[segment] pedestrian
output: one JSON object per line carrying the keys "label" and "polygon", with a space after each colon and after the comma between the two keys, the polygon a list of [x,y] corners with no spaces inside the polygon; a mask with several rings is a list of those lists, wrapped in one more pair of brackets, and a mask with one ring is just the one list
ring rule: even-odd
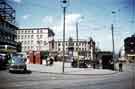
{"label": "pedestrian", "polygon": [[53,58],[50,58],[50,65],[53,65]]}
{"label": "pedestrian", "polygon": [[119,71],[122,72],[123,70],[122,66],[123,68],[123,65],[121,61],[119,64]]}
{"label": "pedestrian", "polygon": [[93,65],[94,70],[96,67],[96,62],[94,60]]}

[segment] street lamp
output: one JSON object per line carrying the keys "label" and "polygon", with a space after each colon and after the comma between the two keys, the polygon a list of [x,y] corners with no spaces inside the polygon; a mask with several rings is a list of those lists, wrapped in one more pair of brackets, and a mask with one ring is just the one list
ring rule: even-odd
{"label": "street lamp", "polygon": [[61,6],[63,9],[63,21],[64,19],[63,24],[63,60],[62,71],[64,74],[64,68],[65,56],[64,58],[65,54],[65,23],[66,17],[65,19],[66,12],[66,8],[67,8],[69,4],[69,0],[60,0]]}
{"label": "street lamp", "polygon": [[76,33],[77,45],[77,66],[79,69],[79,45],[78,34],[79,22],[80,20],[84,18],[85,17],[80,17],[78,21],[76,21]]}
{"label": "street lamp", "polygon": [[[111,25],[112,38],[112,46],[113,56],[113,60],[114,62],[115,54],[115,49],[114,36],[114,21]],[[112,11],[112,15],[113,15],[117,12],[114,11]]]}

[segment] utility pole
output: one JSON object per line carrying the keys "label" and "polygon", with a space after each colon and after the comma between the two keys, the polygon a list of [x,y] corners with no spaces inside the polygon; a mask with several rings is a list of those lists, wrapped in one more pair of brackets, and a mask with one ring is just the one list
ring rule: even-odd
{"label": "utility pole", "polygon": [[112,48],[113,54],[113,62],[115,59],[115,51],[114,38],[114,26],[115,25],[111,24],[111,28],[112,36],[112,42],[113,50]]}
{"label": "utility pole", "polygon": [[[114,69],[116,69],[115,63],[116,61],[115,57],[116,59],[115,54],[115,48],[114,35],[114,28],[115,18],[113,16],[114,21],[113,19],[111,26],[112,39],[112,47],[113,57]],[[115,15],[116,13],[116,11],[112,11],[112,15]]]}
{"label": "utility pole", "polygon": [[76,32],[77,44],[76,42],[77,46],[77,66],[79,69],[79,47],[78,34],[78,24],[80,23],[76,22]]}
{"label": "utility pole", "polygon": [[65,58],[65,23],[66,17],[65,19],[66,13],[66,9],[68,5],[68,0],[62,0],[60,1],[61,5],[62,9],[63,7],[63,58],[62,71],[64,74],[64,70]]}

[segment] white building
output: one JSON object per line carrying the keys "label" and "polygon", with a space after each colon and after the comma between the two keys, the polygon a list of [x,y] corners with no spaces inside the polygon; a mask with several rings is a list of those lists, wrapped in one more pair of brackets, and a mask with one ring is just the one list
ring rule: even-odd
{"label": "white building", "polygon": [[49,28],[23,28],[25,29],[21,29],[17,30],[17,42],[21,42],[22,44],[22,51],[24,52],[31,51],[29,50],[34,51],[38,51],[36,50],[41,51],[49,51],[49,47],[50,43],[49,45],[50,41],[52,41],[54,39],[54,35],[55,35],[53,31]]}
{"label": "white building", "polygon": [[[71,53],[70,47],[71,49],[72,47],[73,52],[73,56],[79,55],[78,54],[77,55],[78,51],[80,56],[85,56],[90,57],[91,55],[91,50],[94,54],[95,50],[95,44],[94,40],[92,43],[92,47],[91,47],[89,42],[91,41],[85,40],[79,40],[78,43],[78,47],[77,45],[77,41],[73,40],[72,42],[72,46],[69,46],[69,41],[65,41],[65,54],[68,55]],[[54,47],[52,47],[53,49],[52,48],[53,51],[58,53],[58,54],[62,56],[63,50],[63,41],[61,40],[56,40],[58,41],[54,41]],[[79,51],[78,49],[79,47]]]}

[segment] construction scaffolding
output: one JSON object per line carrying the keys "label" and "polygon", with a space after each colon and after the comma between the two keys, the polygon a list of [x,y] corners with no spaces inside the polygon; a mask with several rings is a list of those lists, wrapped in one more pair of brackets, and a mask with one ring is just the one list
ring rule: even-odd
{"label": "construction scaffolding", "polygon": [[0,22],[1,21],[3,20],[4,21],[6,21],[12,24],[15,24],[15,10],[5,1],[7,0],[0,0],[0,20],[1,18]]}
{"label": "construction scaffolding", "polygon": [[18,28],[15,24],[16,24],[15,21],[15,11],[8,3],[10,2],[6,2],[9,0],[0,0],[0,53],[2,52],[6,53],[7,52],[12,52],[16,51],[17,42],[15,40],[17,36],[16,31]]}

